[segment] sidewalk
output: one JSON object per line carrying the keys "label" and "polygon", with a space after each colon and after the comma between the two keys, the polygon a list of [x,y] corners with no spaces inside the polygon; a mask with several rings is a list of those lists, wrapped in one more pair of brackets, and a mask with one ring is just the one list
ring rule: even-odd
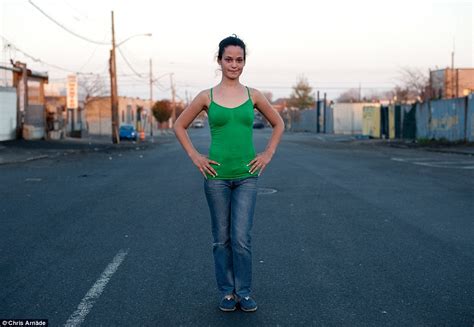
{"label": "sidewalk", "polygon": [[120,144],[113,144],[110,136],[92,136],[84,138],[67,138],[59,140],[38,140],[32,141],[18,140],[6,141],[0,142],[0,165],[19,163],[48,158],[54,158],[74,154],[91,152],[142,149],[148,149],[163,142],[175,136],[172,132],[166,132],[168,133],[156,135],[152,138],[149,136],[143,141],[133,142],[135,141],[121,141]]}
{"label": "sidewalk", "polygon": [[421,144],[413,140],[405,140],[401,139],[393,140],[386,140],[371,139],[364,141],[357,141],[360,142],[371,142],[380,145],[398,148],[416,149],[433,152],[437,152],[459,154],[474,156],[474,143],[458,143],[446,144],[433,142],[426,144]]}

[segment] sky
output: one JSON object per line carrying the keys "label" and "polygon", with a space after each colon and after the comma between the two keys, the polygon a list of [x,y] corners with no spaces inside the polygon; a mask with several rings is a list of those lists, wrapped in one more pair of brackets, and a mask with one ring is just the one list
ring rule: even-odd
{"label": "sky", "polygon": [[[361,88],[364,94],[387,91],[400,82],[401,70],[405,68],[420,69],[428,74],[429,69],[437,69],[451,66],[451,54],[454,48],[456,68],[474,67],[474,51],[473,1],[383,0],[333,1],[275,0],[243,0],[230,2],[209,0],[129,1],[51,0],[0,0],[0,43],[2,47],[1,64],[7,66],[10,59],[26,62],[32,70],[48,72],[51,84],[63,85],[68,74],[80,71],[80,78],[91,78],[89,73],[98,74],[105,87],[109,88],[108,61],[111,39],[111,11],[114,10],[116,43],[129,39],[119,47],[128,64],[117,51],[117,62],[119,95],[150,99],[149,75],[151,58],[153,75],[157,80],[153,87],[153,99],[170,98],[171,73],[178,97],[183,100],[219,83],[220,73],[215,58],[220,40],[235,33],[247,44],[247,63],[240,81],[245,85],[273,93],[273,98],[288,97],[299,78],[305,77],[315,91],[326,92],[329,99],[350,88]],[[45,16],[39,9],[63,26],[61,27]],[[0,73],[0,82],[6,78],[5,71]],[[76,37],[66,29],[87,39]],[[152,33],[151,37],[142,34]]]}

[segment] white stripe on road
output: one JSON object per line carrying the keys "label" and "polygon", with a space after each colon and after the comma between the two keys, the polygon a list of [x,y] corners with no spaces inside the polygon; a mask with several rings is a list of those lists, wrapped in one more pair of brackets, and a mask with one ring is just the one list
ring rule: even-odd
{"label": "white stripe on road", "polygon": [[468,164],[474,163],[474,161],[470,160],[463,160],[443,161],[431,158],[391,158],[393,161],[409,163],[416,165],[440,168],[466,169],[474,169],[474,166]]}
{"label": "white stripe on road", "polygon": [[420,161],[426,161],[433,160],[433,158],[402,158],[392,157],[391,160],[402,162]]}
{"label": "white stripe on road", "polygon": [[87,293],[78,306],[75,312],[73,313],[65,324],[66,327],[80,326],[98,298],[99,298],[108,282],[112,276],[117,270],[120,265],[123,261],[128,253],[128,249],[126,250],[120,250],[109,265],[106,268],[103,272],[100,277]]}

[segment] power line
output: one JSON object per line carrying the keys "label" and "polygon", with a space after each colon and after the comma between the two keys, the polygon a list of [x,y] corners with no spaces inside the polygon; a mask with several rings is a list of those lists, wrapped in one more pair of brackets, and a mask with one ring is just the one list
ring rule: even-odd
{"label": "power line", "polygon": [[93,51],[90,56],[84,64],[80,67],[79,71],[81,71],[88,63],[89,65],[89,63],[94,56],[96,51],[98,50],[96,49],[100,46],[98,44]]}
{"label": "power line", "polygon": [[10,42],[5,38],[2,36],[1,36],[3,40],[7,43],[6,47],[9,48],[11,48],[21,53],[25,56],[29,58],[35,62],[41,63],[41,64],[52,67],[56,69],[68,72],[73,72],[73,71],[59,66],[47,63],[42,60],[31,55],[20,49],[16,46]]}
{"label": "power line", "polygon": [[31,0],[29,0],[29,3],[33,6],[45,16],[60,27],[62,28],[71,34],[81,39],[95,44],[102,45],[110,45],[109,43],[101,42],[89,39],[76,33],[57,21],[45,12]]}
{"label": "power line", "polygon": [[145,77],[136,71],[132,66],[123,53],[120,47],[116,48],[118,49],[121,56],[124,60],[127,65],[135,74],[137,76],[141,78],[145,78]]}
{"label": "power line", "polygon": [[76,71],[62,67],[52,64],[48,63],[41,59],[33,56],[22,50],[12,43],[7,39],[4,37],[0,35],[0,36],[4,41],[6,44],[6,48],[12,49],[21,53],[25,56],[34,61],[43,65],[51,67],[64,72],[80,74],[85,75],[94,75],[95,73],[90,72],[86,72]]}

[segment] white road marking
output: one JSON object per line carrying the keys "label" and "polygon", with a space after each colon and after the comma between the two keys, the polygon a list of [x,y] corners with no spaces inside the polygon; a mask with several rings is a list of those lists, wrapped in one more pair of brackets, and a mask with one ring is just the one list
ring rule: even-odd
{"label": "white road marking", "polygon": [[429,158],[398,158],[394,157],[390,160],[401,162],[412,163],[410,164],[425,166],[437,168],[444,168],[467,169],[474,169],[474,166],[469,164],[474,164],[474,161],[470,160],[462,160],[444,161],[440,161],[443,159]]}
{"label": "white road marking", "polygon": [[392,160],[402,162],[421,161],[432,160],[432,158],[398,158],[394,157],[390,159]]}
{"label": "white road marking", "polygon": [[27,178],[26,177],[25,182],[39,182],[43,180],[40,178]]}
{"label": "white road marking", "polygon": [[87,293],[78,306],[75,312],[71,315],[67,321],[64,326],[71,327],[76,326],[80,326],[89,312],[92,308],[95,302],[100,296],[112,276],[117,270],[120,265],[123,261],[128,253],[128,249],[126,250],[120,250],[109,265],[106,268],[103,272],[100,277]]}

